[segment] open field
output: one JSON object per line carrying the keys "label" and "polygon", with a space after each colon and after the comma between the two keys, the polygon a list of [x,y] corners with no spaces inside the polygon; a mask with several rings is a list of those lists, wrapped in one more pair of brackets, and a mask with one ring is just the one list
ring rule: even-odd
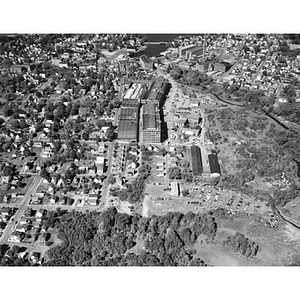
{"label": "open field", "polygon": [[[291,226],[280,222],[279,228],[267,228],[253,219],[235,218],[236,219],[218,220],[218,227],[217,234],[214,240],[210,241],[205,238],[198,240],[194,247],[197,251],[197,255],[213,265],[226,266],[266,266],[285,265],[291,263],[292,256],[295,251],[299,251],[300,247],[300,233]],[[239,232],[257,243],[259,247],[256,257],[252,259],[248,259],[234,252],[221,244],[229,235],[233,235],[235,232]]]}

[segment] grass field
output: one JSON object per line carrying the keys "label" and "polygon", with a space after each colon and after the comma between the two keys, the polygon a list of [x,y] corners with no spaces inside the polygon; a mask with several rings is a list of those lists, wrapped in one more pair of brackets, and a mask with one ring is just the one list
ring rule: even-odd
{"label": "grass field", "polygon": [[[289,225],[282,222],[278,228],[268,228],[253,219],[235,218],[236,219],[222,220],[218,220],[218,228],[216,237],[213,241],[207,240],[205,236],[202,238],[198,238],[197,242],[194,247],[197,251],[197,255],[202,259],[208,263],[217,266],[282,266],[290,263],[294,253],[300,251],[300,232]],[[234,235],[237,231],[259,244],[259,249],[255,258],[251,259],[246,258],[234,252],[221,244],[229,235]]]}

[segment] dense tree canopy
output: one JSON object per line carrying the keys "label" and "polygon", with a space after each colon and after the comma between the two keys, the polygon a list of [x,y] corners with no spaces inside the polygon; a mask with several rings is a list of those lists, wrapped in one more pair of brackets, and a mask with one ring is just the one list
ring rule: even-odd
{"label": "dense tree canopy", "polygon": [[[209,214],[199,215],[192,213],[183,214],[179,213],[169,213],[164,216],[153,216],[149,218],[145,218],[138,215],[131,215],[120,213],[113,207],[101,213],[88,213],[86,214],[75,212],[64,214],[60,217],[56,214],[44,218],[44,221],[59,228],[59,238],[63,241],[60,245],[53,248],[48,251],[50,259],[46,264],[52,266],[61,265],[128,266],[201,266],[206,264],[201,260],[193,255],[197,252],[191,248],[200,234],[204,234],[213,239],[217,229],[217,225],[213,216]],[[139,247],[143,244],[143,250]],[[137,246],[140,250],[135,249]]]}

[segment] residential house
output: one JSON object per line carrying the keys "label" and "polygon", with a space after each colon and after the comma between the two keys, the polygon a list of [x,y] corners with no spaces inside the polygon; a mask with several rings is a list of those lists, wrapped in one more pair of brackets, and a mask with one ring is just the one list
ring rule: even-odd
{"label": "residential house", "polygon": [[15,231],[16,229],[16,231],[25,233],[26,231],[26,226],[27,228],[26,224],[22,225],[23,224],[18,224],[16,227]]}
{"label": "residential house", "polygon": [[38,218],[41,218],[46,212],[46,210],[44,209],[40,209],[36,212],[35,216]]}
{"label": "residential house", "polygon": [[88,203],[93,206],[96,206],[98,203],[98,194],[89,194],[88,197]]}
{"label": "residential house", "polygon": [[8,184],[10,179],[10,178],[9,174],[8,176],[2,176],[1,179],[1,184]]}
{"label": "residential house", "polygon": [[5,216],[9,216],[10,214],[10,208],[6,207],[1,207],[0,211],[1,215]]}
{"label": "residential house", "polygon": [[23,232],[15,231],[10,235],[10,240],[14,242],[21,242],[24,237],[24,233]]}

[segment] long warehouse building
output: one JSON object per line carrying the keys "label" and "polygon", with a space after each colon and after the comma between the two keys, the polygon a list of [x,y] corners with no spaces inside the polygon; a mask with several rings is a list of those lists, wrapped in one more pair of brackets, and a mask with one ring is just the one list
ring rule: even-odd
{"label": "long warehouse building", "polygon": [[138,140],[139,115],[139,102],[132,99],[128,100],[124,100],[122,104],[122,106],[120,110],[119,117],[118,135],[117,139],[120,140],[128,142],[137,142]]}
{"label": "long warehouse building", "polygon": [[194,177],[201,176],[203,172],[203,169],[201,152],[200,148],[197,146],[191,146],[190,150],[191,152],[192,171]]}
{"label": "long warehouse building", "polygon": [[209,154],[208,157],[209,163],[211,174],[221,174],[220,167],[218,162],[218,158],[217,155],[213,154]]}
{"label": "long warehouse building", "polygon": [[142,110],[142,112],[143,110],[141,122],[142,120],[142,141],[146,143],[160,143],[161,141],[161,122],[159,113],[158,104],[154,103],[147,103],[143,105]]}

